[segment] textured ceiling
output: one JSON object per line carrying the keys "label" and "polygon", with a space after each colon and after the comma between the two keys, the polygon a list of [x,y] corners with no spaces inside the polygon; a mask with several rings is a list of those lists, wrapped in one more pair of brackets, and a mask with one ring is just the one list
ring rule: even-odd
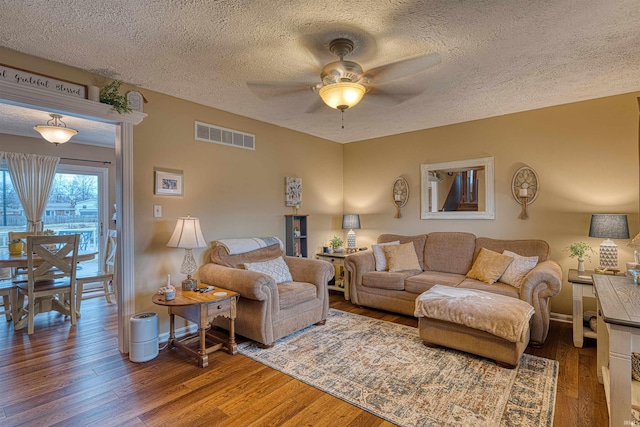
{"label": "textured ceiling", "polygon": [[[57,1],[54,8],[49,0],[0,0],[0,45],[15,50],[115,78],[156,91],[339,142],[348,142],[640,90],[640,7],[637,0],[516,0],[437,1],[363,0],[332,2],[274,0],[217,1],[195,0],[116,0],[105,2],[78,0]],[[311,114],[305,112],[319,97],[310,90],[265,100],[257,97],[246,85],[247,81],[301,82],[310,86],[319,82],[321,66],[337,59],[327,51],[328,42],[337,37],[350,37],[357,46],[346,59],[358,62],[366,70],[393,61],[425,54],[438,59],[430,68],[400,80],[383,82],[385,92],[403,95],[409,92],[421,94],[396,105],[370,93],[360,104],[344,113],[344,130],[339,111],[324,107]]]}

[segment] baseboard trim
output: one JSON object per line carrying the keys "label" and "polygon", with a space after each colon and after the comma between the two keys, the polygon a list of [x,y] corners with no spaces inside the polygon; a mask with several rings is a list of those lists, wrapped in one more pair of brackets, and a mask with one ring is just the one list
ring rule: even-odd
{"label": "baseboard trim", "polygon": [[[198,328],[196,324],[192,324],[176,330],[175,333],[176,338],[179,338],[197,332]],[[169,339],[169,332],[164,332],[166,333],[159,334],[158,338],[160,343],[167,343]]]}
{"label": "baseboard trim", "polygon": [[573,319],[571,315],[564,314],[552,312],[550,314],[550,320],[559,321],[557,322],[572,323]]}

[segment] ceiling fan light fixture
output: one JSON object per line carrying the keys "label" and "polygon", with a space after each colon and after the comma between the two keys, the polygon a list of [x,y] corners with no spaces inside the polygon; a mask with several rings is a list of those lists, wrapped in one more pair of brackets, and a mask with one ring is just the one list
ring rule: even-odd
{"label": "ceiling fan light fixture", "polygon": [[33,128],[46,140],[57,145],[59,144],[68,142],[71,138],[79,132],[75,129],[67,128],[65,123],[61,120],[63,116],[56,114],[50,114],[51,118],[46,125],[37,125]]}
{"label": "ceiling fan light fixture", "polygon": [[332,108],[343,111],[356,105],[360,102],[366,92],[366,87],[358,83],[348,82],[339,82],[322,87],[318,93],[325,104]]}

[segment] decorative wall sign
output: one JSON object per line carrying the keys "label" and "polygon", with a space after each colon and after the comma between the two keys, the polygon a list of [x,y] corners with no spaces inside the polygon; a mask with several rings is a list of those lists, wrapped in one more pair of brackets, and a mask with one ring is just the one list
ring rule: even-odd
{"label": "decorative wall sign", "polygon": [[20,85],[34,87],[45,90],[86,99],[87,97],[87,86],[78,84],[28,71],[16,68],[10,67],[0,64],[0,80],[6,81]]}
{"label": "decorative wall sign", "polygon": [[302,203],[302,179],[293,177],[285,177],[285,205],[299,208]]}
{"label": "decorative wall sign", "polygon": [[136,91],[129,91],[126,95],[128,103],[129,108],[134,111],[143,112],[143,105],[144,99],[141,93]]}
{"label": "decorative wall sign", "polygon": [[396,213],[395,218],[401,218],[401,208],[405,206],[408,200],[409,196],[409,188],[408,183],[404,177],[398,177],[394,182],[392,189],[392,195],[394,203],[396,206]]}
{"label": "decorative wall sign", "polygon": [[170,171],[155,169],[155,178],[154,195],[183,196],[184,192],[183,175],[182,171],[178,172],[174,171]]}

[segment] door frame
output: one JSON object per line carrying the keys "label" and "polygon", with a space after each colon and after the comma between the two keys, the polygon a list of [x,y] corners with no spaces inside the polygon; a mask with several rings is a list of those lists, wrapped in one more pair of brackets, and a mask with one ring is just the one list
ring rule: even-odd
{"label": "door frame", "polygon": [[0,80],[0,103],[4,103],[47,111],[48,112],[94,120],[115,125],[116,181],[116,203],[119,215],[116,228],[118,234],[116,282],[119,289],[117,293],[118,315],[118,350],[123,353],[129,353],[129,319],[135,312],[135,297],[134,288],[135,274],[134,265],[133,168],[133,126],[139,124],[148,115],[137,111],[120,115],[110,105],[48,91],[34,87],[24,86]]}

